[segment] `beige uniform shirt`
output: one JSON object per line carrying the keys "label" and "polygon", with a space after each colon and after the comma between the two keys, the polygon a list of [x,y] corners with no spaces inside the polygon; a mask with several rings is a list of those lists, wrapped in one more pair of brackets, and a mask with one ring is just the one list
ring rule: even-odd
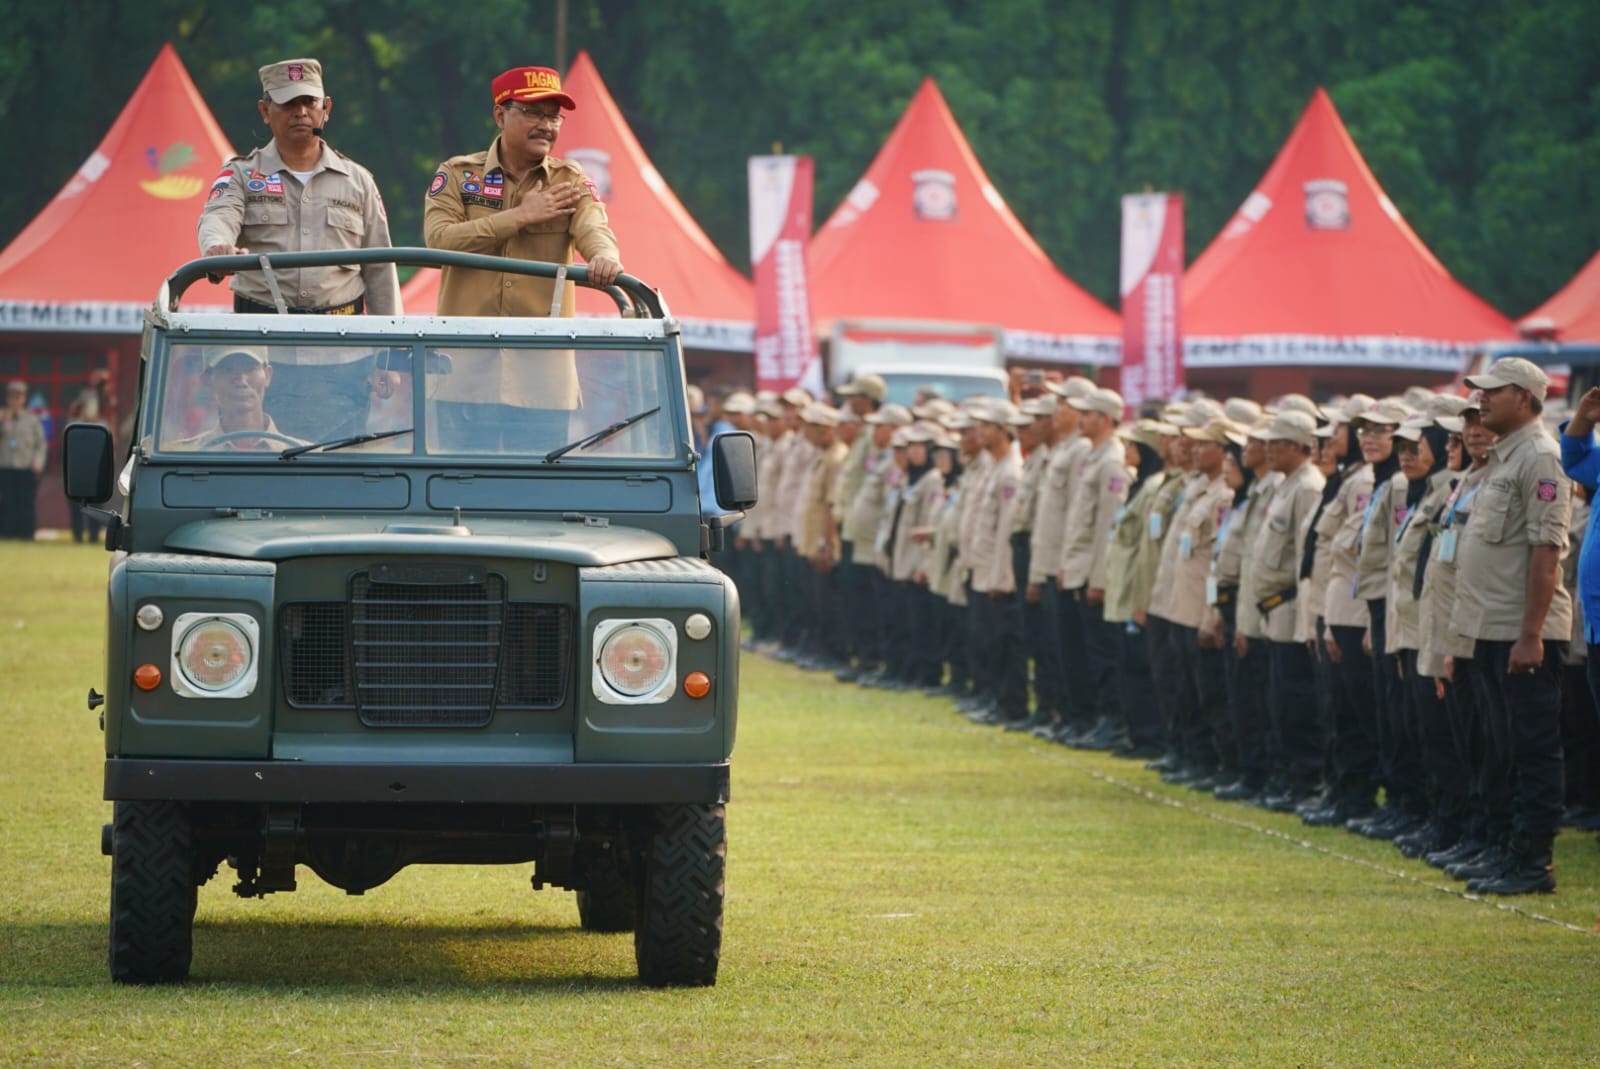
{"label": "beige uniform shirt", "polygon": [[794,432],[786,430],[776,437],[769,440],[759,459],[758,470],[758,486],[766,488],[762,496],[767,499],[766,505],[758,508],[755,518],[757,523],[750,536],[766,540],[781,537],[778,528],[782,512],[781,505],[770,493],[777,488],[784,461],[797,436]]}
{"label": "beige uniform shirt", "polygon": [[0,403],[0,469],[21,470],[43,469],[48,457],[48,445],[41,421],[25,407],[14,414]]}
{"label": "beige uniform shirt", "polygon": [[1040,487],[1048,464],[1051,451],[1049,445],[1041,444],[1030,452],[1022,463],[1022,469],[1012,521],[1012,533],[1032,531],[1035,520]]}
{"label": "beige uniform shirt", "polygon": [[808,553],[802,533],[808,485],[819,450],[804,434],[795,434],[795,440],[779,478],[777,503],[784,512],[784,519],[778,537],[788,536],[792,547],[804,555]]}
{"label": "beige uniform shirt", "polygon": [[1430,549],[1419,608],[1419,627],[1421,642],[1418,667],[1421,674],[1443,679],[1445,658],[1471,659],[1476,641],[1457,634],[1451,626],[1458,586],[1457,546],[1476,499],[1475,487],[1480,487],[1487,471],[1486,467],[1456,473],[1457,486],[1447,497],[1438,517],[1430,519],[1435,539]]}
{"label": "beige uniform shirt", "polygon": [[1422,547],[1431,529],[1431,522],[1451,492],[1454,473],[1442,468],[1429,478],[1427,490],[1414,508],[1406,512],[1391,555],[1390,584],[1387,603],[1389,622],[1386,632],[1386,653],[1395,654],[1403,650],[1420,650],[1420,599],[1414,595],[1416,573]]}
{"label": "beige uniform shirt", "polygon": [[892,447],[869,452],[862,481],[847,509],[841,534],[842,540],[854,543],[852,560],[856,563],[876,566],[882,563],[875,543],[887,497],[888,482],[891,472],[895,468]]}
{"label": "beige uniform shirt", "polygon": [[[1459,634],[1480,640],[1516,641],[1520,636],[1532,547],[1556,546],[1565,554],[1571,513],[1572,487],[1562,468],[1558,445],[1537,420],[1501,438],[1491,449],[1486,478],[1457,546],[1460,574],[1452,625]],[[1567,641],[1572,633],[1571,599],[1558,580],[1542,631],[1542,638]]]}
{"label": "beige uniform shirt", "polygon": [[1186,495],[1184,503],[1177,513],[1169,538],[1173,548],[1171,580],[1173,591],[1165,618],[1188,628],[1198,628],[1205,618],[1207,609],[1206,586],[1217,536],[1231,506],[1232,493],[1219,473],[1216,477],[1201,481]]}
{"label": "beige uniform shirt", "polygon": [[[919,570],[927,573],[931,540],[944,496],[942,474],[937,467],[930,465],[910,488],[897,529],[893,556],[894,566],[893,578],[911,580]],[[927,540],[915,540],[912,535],[921,533]]]}
{"label": "beige uniform shirt", "polygon": [[1089,440],[1080,434],[1075,434],[1060,442],[1051,450],[1037,493],[1030,539],[1030,561],[1028,581],[1032,584],[1054,582],[1058,563],[1062,556],[1067,517],[1079,471],[1090,448]]}
{"label": "beige uniform shirt", "polygon": [[1104,588],[1106,562],[1113,519],[1126,498],[1130,478],[1125,461],[1126,450],[1123,440],[1113,435],[1098,447],[1090,449],[1080,467],[1067,518],[1060,569],[1062,589]]}
{"label": "beige uniform shirt", "polygon": [[[1296,640],[1299,620],[1298,603],[1299,576],[1304,533],[1321,500],[1325,477],[1307,461],[1289,475],[1282,477],[1268,499],[1251,544],[1251,607],[1256,607],[1262,600],[1277,601],[1277,605],[1263,613],[1260,625],[1262,637],[1272,642],[1291,642]],[[1285,596],[1291,591],[1297,595],[1291,599]]]}
{"label": "beige uniform shirt", "polygon": [[[842,524],[846,511],[853,500],[865,475],[865,463],[871,447],[872,428],[869,424],[861,430],[850,447],[844,463],[840,470],[834,495],[835,520]],[[846,535],[844,540],[851,541],[850,537]]]}
{"label": "beige uniform shirt", "polygon": [[960,488],[967,476],[958,477],[954,486],[946,487],[942,501],[938,504],[931,549],[926,564],[929,589],[953,604],[966,605],[965,591],[956,586],[959,529],[962,521],[962,494]]}
{"label": "beige uniform shirt", "polygon": [[962,497],[961,519],[958,534],[959,554],[956,567],[956,583],[964,585],[971,580],[980,563],[974,554],[981,549],[976,528],[981,519],[981,503],[987,491],[987,483],[995,468],[994,460],[985,450],[970,459],[963,477],[961,489]]}
{"label": "beige uniform shirt", "polygon": [[1355,596],[1354,585],[1357,572],[1356,549],[1363,517],[1373,490],[1373,472],[1370,465],[1364,463],[1345,473],[1338,495],[1328,505],[1318,523],[1319,547],[1326,545],[1328,556],[1328,582],[1322,611],[1328,626],[1366,627],[1369,621],[1366,603]]}
{"label": "beige uniform shirt", "polygon": [[[1256,573],[1255,560],[1248,552],[1241,564],[1240,581],[1235,620],[1235,630],[1252,639],[1266,639],[1265,622],[1257,606],[1263,595]],[[1282,473],[1268,472],[1253,480],[1247,494],[1249,507],[1245,520],[1244,536],[1248,545],[1253,545],[1259,530],[1264,523],[1268,504],[1283,479]]]}
{"label": "beige uniform shirt", "polygon": [[1158,511],[1153,512],[1147,532],[1154,542],[1157,559],[1156,577],[1152,589],[1148,613],[1165,620],[1172,620],[1174,611],[1173,603],[1176,595],[1173,579],[1177,565],[1178,540],[1173,533],[1186,505],[1207,481],[1204,476],[1192,471],[1185,470],[1177,473],[1169,480],[1169,485],[1174,487],[1171,496],[1163,495]]}
{"label": "beige uniform shirt", "polygon": [[1397,469],[1390,477],[1374,485],[1369,507],[1363,510],[1357,533],[1355,596],[1360,600],[1369,601],[1386,597],[1389,583],[1389,563],[1395,534],[1403,516],[1407,480]]}
{"label": "beige uniform shirt", "polygon": [[973,587],[976,592],[1009,594],[1015,591],[1014,561],[1010,537],[1022,496],[1021,487],[1024,480],[1023,464],[1018,449],[1014,447],[994,463],[990,477],[985,482],[985,491],[978,504],[980,515],[974,529],[982,547],[974,556],[983,564],[974,568]]}
{"label": "beige uniform shirt", "polygon": [[1146,479],[1114,518],[1107,555],[1104,619],[1115,623],[1127,622],[1148,607],[1158,561],[1158,544],[1148,538],[1148,516],[1155,506],[1167,477],[1166,472],[1157,472]]}
{"label": "beige uniform shirt", "polygon": [[[235,245],[256,254],[390,247],[391,243],[386,214],[378,188],[369,171],[324,143],[320,159],[303,186],[283,161],[274,141],[248,154],[230,159],[214,182],[198,222],[197,235],[201,252],[218,245]],[[345,305],[364,295],[367,314],[388,316],[402,313],[395,264],[273,271],[285,303],[292,308],[321,309]],[[236,273],[230,288],[241,297],[272,306],[274,302],[262,271]]]}
{"label": "beige uniform shirt", "polygon": [[825,550],[837,561],[840,551],[835,526],[832,520],[830,496],[834,482],[848,449],[842,442],[834,442],[828,448],[820,450],[813,448],[810,468],[805,485],[799,537],[796,543],[797,552],[809,557]]}

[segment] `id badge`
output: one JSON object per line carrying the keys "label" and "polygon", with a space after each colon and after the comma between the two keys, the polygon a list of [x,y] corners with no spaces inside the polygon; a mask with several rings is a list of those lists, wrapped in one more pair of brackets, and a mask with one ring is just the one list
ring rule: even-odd
{"label": "id badge", "polygon": [[1163,516],[1158,512],[1152,512],[1149,517],[1148,525],[1150,537],[1155,540],[1160,540],[1163,532]]}
{"label": "id badge", "polygon": [[1218,584],[1215,576],[1208,576],[1206,580],[1205,593],[1205,598],[1208,605],[1214,606],[1218,604]]}
{"label": "id badge", "polygon": [[1191,532],[1185,531],[1180,536],[1178,547],[1179,557],[1186,560],[1192,558],[1193,552],[1193,538]]}
{"label": "id badge", "polygon": [[1441,562],[1448,563],[1454,562],[1455,557],[1457,533],[1452,528],[1441,532],[1438,539],[1438,550],[1436,559]]}

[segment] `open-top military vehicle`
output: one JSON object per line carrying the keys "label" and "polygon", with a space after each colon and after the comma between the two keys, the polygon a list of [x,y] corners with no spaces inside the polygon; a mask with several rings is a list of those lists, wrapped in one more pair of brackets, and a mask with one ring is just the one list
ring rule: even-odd
{"label": "open-top military vehicle", "polygon": [[[179,311],[184,289],[208,273],[263,269],[270,281],[297,268],[388,260],[588,282],[586,269],[416,249],[197,259],[168,279],[144,327],[137,432],[118,479],[125,500],[110,520],[106,694],[89,693],[106,733],[105,796],[115,807],[101,844],[112,859],[109,968],[119,982],[175,982],[189,975],[197,891],[226,861],[242,897],[294,890],[297,864],[358,895],[413,863],[533,863],[533,885],[574,889],[583,929],[633,932],[639,974],[647,985],[713,984],[720,956],[729,765],[736,725],[740,616],[736,588],[705,559],[730,521],[756,501],[750,437],[724,434],[699,457],[689,423],[679,331],[656,294],[628,275],[609,288],[622,317],[528,319],[216,314]],[[86,423],[66,428],[64,474],[68,497],[84,506],[111,500],[116,466],[107,432]],[[721,514],[703,515],[695,469],[711,462]]]}

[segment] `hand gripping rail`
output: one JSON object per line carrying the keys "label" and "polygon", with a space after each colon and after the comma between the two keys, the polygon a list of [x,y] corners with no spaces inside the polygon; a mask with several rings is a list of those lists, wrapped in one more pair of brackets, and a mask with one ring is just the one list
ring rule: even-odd
{"label": "hand gripping rail", "polygon": [[387,263],[419,266],[454,267],[571,281],[606,293],[616,304],[622,318],[666,318],[669,313],[659,294],[633,275],[622,274],[613,286],[601,287],[589,282],[589,267],[413,247],[378,248],[198,258],[182,265],[167,279],[157,304],[169,312],[176,312],[187,288],[202,278],[251,271],[265,271],[274,291],[272,270]]}

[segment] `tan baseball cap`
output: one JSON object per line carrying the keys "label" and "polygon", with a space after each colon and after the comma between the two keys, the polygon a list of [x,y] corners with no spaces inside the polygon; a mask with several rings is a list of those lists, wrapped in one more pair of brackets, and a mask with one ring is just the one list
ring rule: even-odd
{"label": "tan baseball cap", "polygon": [[1467,384],[1477,389],[1490,390],[1510,385],[1528,390],[1534,397],[1542,402],[1546,396],[1549,384],[1549,376],[1539,366],[1526,359],[1518,357],[1504,357],[1497,360],[1483,374],[1466,377]]}
{"label": "tan baseball cap", "polygon": [[1396,438],[1412,441],[1419,440],[1422,436],[1422,432],[1435,424],[1435,418],[1429,415],[1417,414],[1408,417],[1395,431]]}
{"label": "tan baseball cap", "polygon": [[1233,423],[1248,425],[1255,423],[1261,416],[1263,412],[1262,406],[1256,402],[1247,398],[1233,397],[1226,400],[1223,405],[1223,415]]}
{"label": "tan baseball cap", "polygon": [[812,403],[814,399],[808,391],[798,386],[784,391],[780,398],[782,402],[801,409]]}
{"label": "tan baseball cap", "polygon": [[1069,377],[1063,382],[1049,381],[1045,383],[1046,389],[1059,396],[1067,399],[1088,397],[1095,389],[1094,382],[1083,376],[1075,375]]}
{"label": "tan baseball cap", "polygon": [[1081,411],[1098,411],[1116,420],[1121,420],[1125,410],[1124,400],[1118,392],[1107,388],[1098,388],[1086,397],[1068,398],[1068,405]]}
{"label": "tan baseball cap", "polygon": [[206,370],[214,368],[228,357],[236,354],[250,358],[260,365],[267,365],[270,361],[265,348],[249,346],[214,346],[206,348],[203,358],[203,365]]}
{"label": "tan baseball cap", "polygon": [[[1119,426],[1115,433],[1122,439],[1141,443],[1153,449],[1159,449],[1161,434],[1166,433],[1177,433],[1177,429],[1150,419],[1141,419]],[[1164,433],[1162,429],[1164,426],[1168,428]]]}
{"label": "tan baseball cap", "polygon": [[864,395],[881,403],[887,396],[887,384],[881,375],[870,373],[856,377],[835,389],[835,393],[844,396]]}
{"label": "tan baseball cap", "polygon": [[1316,421],[1312,415],[1298,409],[1285,409],[1279,411],[1265,426],[1251,432],[1250,436],[1262,441],[1287,440],[1305,446],[1315,445],[1317,434]]}
{"label": "tan baseball cap", "polygon": [[884,404],[877,412],[865,417],[864,422],[875,425],[887,425],[897,427],[909,426],[913,421],[910,411],[902,405],[895,403]]}
{"label": "tan baseball cap", "polygon": [[1032,416],[1022,414],[1017,407],[1008,400],[997,398],[986,398],[984,404],[972,406],[971,417],[975,420],[1001,426],[1028,426],[1034,421]]}
{"label": "tan baseball cap", "polygon": [[1182,431],[1184,436],[1196,441],[1226,445],[1234,440],[1233,436],[1238,430],[1237,426],[1223,416],[1211,420],[1201,427],[1185,427]]}
{"label": "tan baseball cap", "polygon": [[322,66],[314,57],[281,61],[258,68],[264,95],[280,105],[302,97],[308,96],[320,99],[326,96],[323,85]]}
{"label": "tan baseball cap", "polygon": [[1171,406],[1162,413],[1166,421],[1179,428],[1192,427],[1201,427],[1212,420],[1224,416],[1223,407],[1211,398],[1199,398],[1183,405],[1181,410],[1175,412]]}
{"label": "tan baseball cap", "polygon": [[819,403],[811,403],[800,411],[800,418],[803,422],[819,426],[832,427],[837,425],[838,419],[838,413],[829,406]]}
{"label": "tan baseball cap", "polygon": [[1329,403],[1321,407],[1320,416],[1331,423],[1349,423],[1375,402],[1375,397],[1362,393],[1357,393],[1341,400]]}
{"label": "tan baseball cap", "polygon": [[739,391],[728,396],[723,404],[723,412],[729,414],[749,414],[755,412],[757,403],[755,398],[750,393]]}
{"label": "tan baseball cap", "polygon": [[1058,398],[1050,393],[1025,400],[1018,406],[1020,413],[1037,418],[1053,416],[1058,407]]}
{"label": "tan baseball cap", "polygon": [[1351,421],[1356,422],[1385,425],[1399,427],[1412,413],[1403,403],[1395,399],[1384,399],[1372,403]]}

